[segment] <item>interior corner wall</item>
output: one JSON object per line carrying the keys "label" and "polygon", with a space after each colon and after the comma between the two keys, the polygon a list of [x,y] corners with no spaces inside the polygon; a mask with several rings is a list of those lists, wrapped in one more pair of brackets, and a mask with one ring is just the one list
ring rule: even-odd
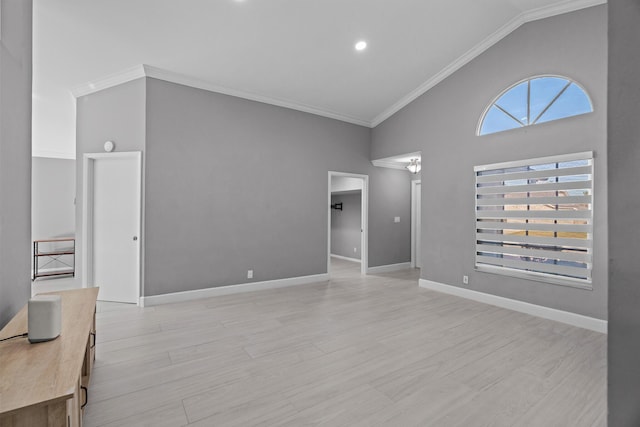
{"label": "interior corner wall", "polygon": [[637,186],[640,181],[640,83],[640,58],[637,53],[640,42],[640,4],[634,0],[609,1],[609,57],[608,80],[609,112],[608,116],[609,204],[609,255],[610,261],[609,284],[608,365],[608,427],[628,427],[640,425],[640,406],[637,401],[640,391],[640,289],[638,278],[640,271],[638,260],[640,252],[640,230],[638,223],[640,208],[640,193]]}
{"label": "interior corner wall", "polygon": [[[144,170],[146,121],[145,116],[145,78],[135,80],[81,97],[76,100],[76,160],[75,169],[76,195],[75,218],[76,246],[76,272],[75,276],[77,280],[83,277],[82,259],[83,219],[82,215],[83,203],[83,159],[85,153],[104,153],[104,143],[109,140],[115,142],[115,152],[134,151],[143,151],[143,172]],[[144,196],[144,178],[143,180],[143,198]]]}
{"label": "interior corner wall", "polygon": [[30,285],[31,221],[31,150],[32,54],[32,0],[1,0],[0,5],[0,14],[2,18],[2,25],[0,31],[0,329],[27,303],[31,293]]}
{"label": "interior corner wall", "polygon": [[[145,296],[244,283],[323,274],[327,272],[328,171],[368,174],[370,178],[370,243],[383,240],[381,236],[394,235],[387,250],[370,250],[369,265],[373,266],[408,261],[410,257],[409,239],[403,240],[395,235],[409,235],[409,221],[394,228],[393,215],[409,216],[410,197],[384,211],[375,208],[382,203],[378,194],[391,192],[388,187],[399,183],[410,187],[408,174],[373,167],[370,162],[370,129],[297,111],[188,87],[147,77],[146,136]],[[246,279],[249,268],[254,271],[254,279]],[[393,247],[400,242],[403,248]]]}
{"label": "interior corner wall", "polygon": [[[469,289],[607,320],[607,179],[606,124],[607,102],[607,7],[602,5],[527,23],[503,39],[374,129],[372,136],[372,158],[382,158],[408,152],[422,151],[422,279],[461,287],[463,274],[469,276]],[[474,166],[499,162],[586,151],[595,152],[594,181],[593,290],[584,290],[474,271],[475,245],[475,223]],[[479,137],[476,131],[481,114],[497,95],[517,81],[541,74],[555,74],[569,77],[582,84],[591,97],[594,105],[593,113]]]}
{"label": "interior corner wall", "polygon": [[334,209],[331,210],[331,254],[359,260],[361,259],[361,231],[362,227],[361,206],[361,191],[355,191],[344,194],[336,193],[332,194],[331,200],[331,204],[342,203],[342,210]]}

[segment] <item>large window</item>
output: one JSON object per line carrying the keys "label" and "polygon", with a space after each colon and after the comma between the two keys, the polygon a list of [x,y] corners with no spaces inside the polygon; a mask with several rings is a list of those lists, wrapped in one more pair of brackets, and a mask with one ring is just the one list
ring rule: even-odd
{"label": "large window", "polygon": [[592,152],[582,153],[479,166],[475,167],[476,185],[476,269],[483,271],[587,288],[591,288],[592,248],[593,158]]}
{"label": "large window", "polygon": [[478,135],[484,135],[527,126],[591,112],[593,111],[591,100],[582,87],[574,81],[564,77],[554,76],[539,76],[520,82],[503,92],[485,111],[481,119],[478,129]]}

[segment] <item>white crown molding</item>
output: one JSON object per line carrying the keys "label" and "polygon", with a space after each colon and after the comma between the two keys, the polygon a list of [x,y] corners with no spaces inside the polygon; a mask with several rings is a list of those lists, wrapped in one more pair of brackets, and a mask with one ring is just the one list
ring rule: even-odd
{"label": "white crown molding", "polygon": [[527,11],[523,13],[525,22],[529,22],[579,10],[607,3],[607,0],[567,0],[565,2]]}
{"label": "white crown molding", "polygon": [[454,61],[448,65],[435,75],[399,100],[374,118],[371,122],[372,127],[375,127],[409,104],[417,98],[438,84],[511,33],[524,24],[530,22],[606,3],[608,0],[570,0],[563,3],[539,8],[534,10],[521,13]]}
{"label": "white crown molding", "polygon": [[154,78],[195,88],[258,102],[277,106],[308,113],[370,128],[372,127],[371,122],[366,120],[349,116],[331,111],[310,106],[292,101],[274,98],[261,95],[220,86],[204,81],[148,65],[143,65],[147,77]]}
{"label": "white crown molding", "polygon": [[419,287],[456,296],[499,307],[535,316],[602,333],[606,334],[608,329],[608,321],[604,320],[556,309],[498,296],[455,286],[448,285],[423,279],[419,279]]}
{"label": "white crown molding", "polygon": [[61,152],[45,150],[32,150],[32,157],[48,158],[61,159],[68,159],[75,160],[76,156],[75,152],[72,153],[68,152]]}
{"label": "white crown molding", "polygon": [[136,65],[136,66],[129,68],[117,73],[112,74],[107,76],[72,88],[71,92],[74,97],[77,98],[84,96],[112,87],[140,78],[145,77],[145,71],[143,65]]}
{"label": "white crown molding", "polygon": [[321,274],[281,279],[224,286],[202,289],[172,293],[143,297],[140,298],[140,306],[147,307],[165,304],[190,301],[218,296],[248,292],[261,290],[276,289],[284,287],[312,284],[330,280],[329,274]]}
{"label": "white crown molding", "polygon": [[75,98],[87,95],[143,77],[148,77],[199,89],[272,105],[308,113],[357,125],[372,128],[372,123],[366,120],[345,115],[291,101],[273,98],[220,86],[201,80],[170,71],[148,65],[142,64],[85,84],[80,85],[72,89],[72,93]]}

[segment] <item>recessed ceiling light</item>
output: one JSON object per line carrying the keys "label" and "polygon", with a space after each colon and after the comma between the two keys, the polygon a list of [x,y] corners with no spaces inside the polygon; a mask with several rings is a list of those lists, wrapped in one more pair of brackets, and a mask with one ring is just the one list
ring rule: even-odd
{"label": "recessed ceiling light", "polygon": [[364,41],[360,41],[355,44],[355,49],[359,51],[360,51],[364,50],[367,46],[367,43]]}

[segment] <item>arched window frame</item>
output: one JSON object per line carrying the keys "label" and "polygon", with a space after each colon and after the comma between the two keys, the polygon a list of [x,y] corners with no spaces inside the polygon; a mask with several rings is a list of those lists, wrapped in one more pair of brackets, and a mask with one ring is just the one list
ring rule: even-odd
{"label": "arched window frame", "polygon": [[[495,97],[491,101],[484,110],[480,117],[476,131],[476,136],[483,136],[503,132],[509,130],[514,130],[519,128],[508,129],[503,130],[490,133],[484,135],[480,133],[486,117],[490,110],[502,96],[517,86],[525,82],[529,82],[536,79],[543,78],[559,78],[565,80],[570,83],[566,87],[568,88],[571,84],[575,84],[585,95],[589,103],[592,113],[594,110],[593,102],[589,93],[581,83],[567,76],[552,74],[543,74],[541,75],[536,75],[517,81],[502,91]],[[540,118],[546,111],[559,97],[565,91],[561,91],[549,104],[540,115]],[[538,124],[536,121],[535,123],[524,125],[520,127],[521,128],[532,126]],[[587,113],[582,113],[564,117],[562,119],[584,114],[589,114]]]}

